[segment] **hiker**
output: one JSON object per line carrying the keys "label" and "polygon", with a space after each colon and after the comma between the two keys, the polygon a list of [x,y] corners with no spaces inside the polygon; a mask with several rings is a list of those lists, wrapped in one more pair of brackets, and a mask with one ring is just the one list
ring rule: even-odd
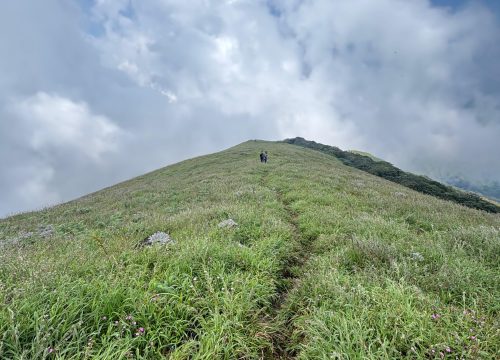
{"label": "hiker", "polygon": [[262,164],[264,161],[264,153],[262,150],[260,154],[260,160]]}
{"label": "hiker", "polygon": [[268,154],[266,150],[264,153],[264,163],[267,163],[268,158]]}

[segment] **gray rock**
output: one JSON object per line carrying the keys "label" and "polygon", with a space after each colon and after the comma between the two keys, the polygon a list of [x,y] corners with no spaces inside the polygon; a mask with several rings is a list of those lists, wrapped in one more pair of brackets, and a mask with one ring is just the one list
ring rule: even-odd
{"label": "gray rock", "polygon": [[1,239],[0,242],[0,247],[3,246],[8,246],[17,245],[24,240],[28,239],[35,235],[33,232],[21,231],[16,237]]}
{"label": "gray rock", "polygon": [[167,233],[163,232],[156,232],[147,238],[142,242],[143,246],[163,245],[167,245],[174,244],[175,242]]}
{"label": "gray rock", "polygon": [[21,244],[25,240],[38,236],[42,238],[47,238],[53,235],[55,231],[53,225],[39,225],[36,231],[21,231],[17,236],[10,238],[0,239],[0,246],[13,246]]}
{"label": "gray rock", "polygon": [[238,224],[232,219],[228,219],[219,223],[218,226],[220,228],[232,228],[238,226]]}
{"label": "gray rock", "polygon": [[38,229],[38,233],[40,236],[45,238],[48,237],[52,236],[54,232],[54,228],[53,225],[47,225],[45,226],[39,226]]}
{"label": "gray rock", "polygon": [[407,194],[402,192],[395,192],[392,194],[398,197],[407,197]]}
{"label": "gray rock", "polygon": [[7,238],[3,239],[0,239],[0,248],[1,248],[5,246],[16,244],[18,242],[18,238]]}
{"label": "gray rock", "polygon": [[424,257],[418,252],[414,252],[410,254],[411,259],[417,261],[423,261],[424,259]]}
{"label": "gray rock", "polygon": [[18,234],[17,239],[17,240],[21,240],[29,238],[33,236],[35,234],[32,232],[28,232],[22,231],[22,232]]}

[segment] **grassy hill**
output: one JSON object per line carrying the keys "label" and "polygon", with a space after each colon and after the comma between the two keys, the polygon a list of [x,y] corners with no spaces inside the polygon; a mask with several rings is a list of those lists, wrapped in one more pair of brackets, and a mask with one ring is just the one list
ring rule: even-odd
{"label": "grassy hill", "polygon": [[414,190],[443,199],[451,201],[469,207],[493,213],[500,213],[500,207],[493,202],[489,201],[474,193],[463,191],[436,181],[424,176],[416,175],[402,170],[385,161],[377,160],[370,156],[350,151],[344,151],[336,147],[322,144],[306,140],[304,138],[296,137],[298,138],[286,139],[284,142],[307,148],[316,150],[336,157],[344,164],[364,171],[402,185]]}
{"label": "grassy hill", "polygon": [[[158,359],[221,359],[296,358],[300,359],[493,358],[500,352],[499,328],[500,296],[500,216],[469,208],[422,194],[346,165],[331,155],[283,143],[250,141],[219,153],[184,161],[50,209],[18,215],[0,221],[0,359]],[[144,239],[159,231],[167,232],[175,242],[166,245],[142,246]],[[263,148],[269,152],[269,164],[261,164],[257,156]],[[218,227],[226,219],[232,219],[239,225],[232,227]]]}

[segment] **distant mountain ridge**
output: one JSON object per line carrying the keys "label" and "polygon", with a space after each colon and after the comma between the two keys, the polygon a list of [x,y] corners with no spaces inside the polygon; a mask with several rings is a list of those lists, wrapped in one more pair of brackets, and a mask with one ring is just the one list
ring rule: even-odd
{"label": "distant mountain ridge", "polygon": [[455,176],[457,177],[450,177],[443,180],[448,184],[468,191],[474,192],[485,196],[494,200],[500,202],[500,182],[496,181],[485,182],[481,183],[472,182],[461,177]]}
{"label": "distant mountain ridge", "polygon": [[358,152],[344,151],[337,147],[322,144],[299,137],[287,139],[283,142],[316,150],[336,157],[345,165],[353,167],[407,187],[416,191],[460,204],[469,207],[493,213],[500,213],[500,207],[493,203],[483,199],[478,195],[468,192],[462,191],[424,176],[416,175],[402,170],[385,161],[378,161],[369,156],[363,155]]}

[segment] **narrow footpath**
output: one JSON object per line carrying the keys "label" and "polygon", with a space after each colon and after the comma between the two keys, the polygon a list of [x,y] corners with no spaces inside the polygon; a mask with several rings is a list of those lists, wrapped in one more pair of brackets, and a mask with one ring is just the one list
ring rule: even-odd
{"label": "narrow footpath", "polygon": [[261,179],[260,185],[270,190],[276,194],[276,198],[282,205],[287,214],[287,222],[289,223],[292,233],[291,245],[294,247],[292,255],[282,269],[281,283],[278,288],[277,295],[273,303],[272,311],[270,317],[267,321],[278,326],[274,326],[276,330],[272,332],[271,337],[272,342],[271,349],[268,349],[264,358],[281,359],[293,359],[296,355],[294,350],[290,348],[290,341],[294,332],[293,321],[293,315],[288,313],[286,307],[288,298],[300,285],[300,278],[302,274],[304,266],[311,256],[312,245],[316,239],[305,239],[301,234],[299,227],[299,214],[294,211],[284,198],[283,192],[270,186],[268,181],[269,169],[265,169]]}

